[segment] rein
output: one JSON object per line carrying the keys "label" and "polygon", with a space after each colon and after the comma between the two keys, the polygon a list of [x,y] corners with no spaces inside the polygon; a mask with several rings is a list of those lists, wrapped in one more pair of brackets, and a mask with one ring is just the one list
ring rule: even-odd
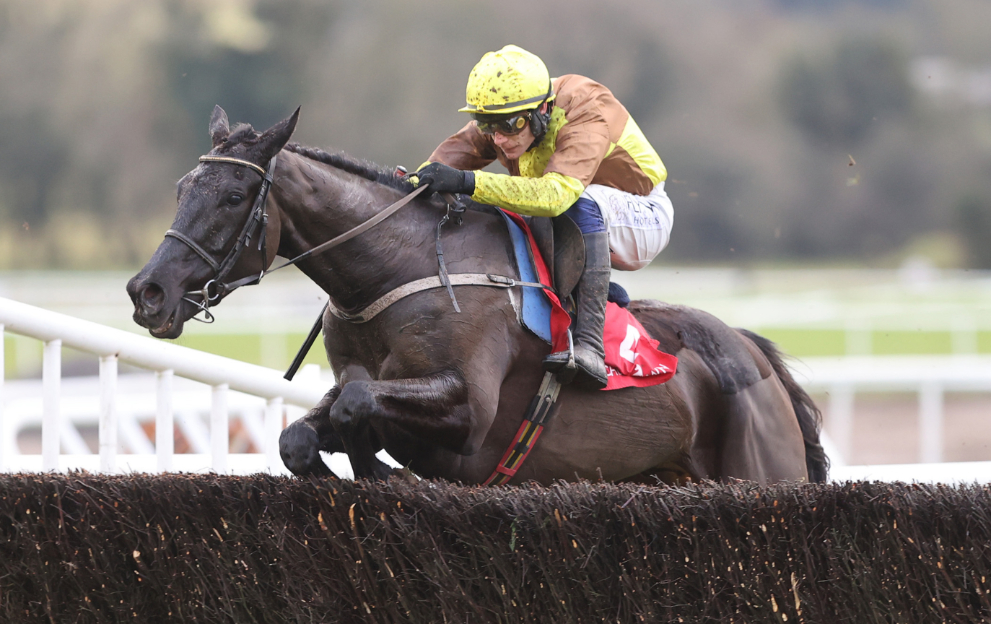
{"label": "rein", "polygon": [[297,256],[270,270],[246,277],[224,285],[228,290],[233,290],[243,285],[257,283],[265,274],[269,274],[294,264],[312,255],[317,254],[341,244],[363,233],[383,221],[403,207],[429,187],[421,186],[356,227]]}

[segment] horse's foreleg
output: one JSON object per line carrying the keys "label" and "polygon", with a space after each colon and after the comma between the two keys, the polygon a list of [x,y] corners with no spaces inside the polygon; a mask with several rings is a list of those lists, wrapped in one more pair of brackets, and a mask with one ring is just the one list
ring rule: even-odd
{"label": "horse's foreleg", "polygon": [[355,380],[346,384],[330,410],[329,419],[340,434],[348,450],[356,477],[381,477],[379,463],[374,457],[374,446],[361,438],[370,436],[375,424],[388,424],[399,428],[417,438],[456,452],[463,452],[471,427],[470,409],[468,405],[468,386],[460,374],[451,371],[421,378],[382,381],[366,380]]}
{"label": "horse's foreleg", "polygon": [[345,452],[345,448],[339,435],[330,422],[329,417],[330,410],[341,393],[341,387],[335,386],[325,395],[321,401],[302,418],[290,424],[282,433],[279,441],[281,458],[288,469],[298,476],[317,475],[329,475],[333,474],[321,458],[319,451],[332,452]]}
{"label": "horse's foreleg", "polygon": [[342,437],[342,442],[350,461],[355,478],[370,478],[384,480],[394,473],[394,469],[380,460],[376,455],[381,446],[377,441],[374,431],[366,424],[357,428],[348,435]]}

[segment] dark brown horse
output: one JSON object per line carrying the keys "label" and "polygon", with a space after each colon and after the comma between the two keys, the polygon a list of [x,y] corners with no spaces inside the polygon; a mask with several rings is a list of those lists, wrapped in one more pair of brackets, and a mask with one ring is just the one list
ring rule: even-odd
{"label": "dark brown horse", "polygon": [[[479,484],[490,475],[511,442],[542,379],[541,362],[550,347],[522,327],[517,313],[521,287],[504,289],[467,285],[455,287],[461,312],[457,313],[443,287],[401,298],[367,323],[347,322],[328,312],[322,320],[326,351],[338,381],[317,406],[281,434],[282,460],[297,475],[330,473],[317,451],[348,453],[357,477],[384,476],[389,470],[373,455],[382,449],[419,475]],[[756,334],[732,329],[702,311],[646,300],[632,302],[630,309],[665,351],[679,356],[678,373],[665,385],[603,392],[563,388],[557,412],[512,482],[584,479],[628,480],[745,479],[762,483],[826,479],[827,461],[818,440],[819,411],[790,375],[773,345]],[[225,112],[217,106],[210,124],[213,146],[209,157],[178,182],[178,212],[171,231],[144,269],[128,283],[137,322],[161,338],[175,338],[199,308],[202,290],[237,243],[270,158],[278,156],[270,195],[264,254],[257,248],[257,235],[248,242],[227,279],[250,275],[276,256],[293,257],[356,227],[412,190],[391,172],[342,156],[288,143],[299,112],[261,133],[244,124],[230,130]],[[435,234],[445,204],[424,194],[371,229],[338,246],[300,261],[298,267],[327,293],[336,309],[352,314],[407,282],[436,275]],[[442,238],[448,272],[516,275],[504,220],[492,210],[474,209],[465,212],[462,225],[446,225]]]}

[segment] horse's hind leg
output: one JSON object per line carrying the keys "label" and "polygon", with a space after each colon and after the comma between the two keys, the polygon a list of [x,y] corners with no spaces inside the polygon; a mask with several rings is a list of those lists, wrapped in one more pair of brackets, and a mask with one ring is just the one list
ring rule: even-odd
{"label": "horse's hind leg", "polygon": [[756,481],[762,485],[781,481],[804,482],[808,480],[803,435],[787,392],[776,376],[771,376],[727,397],[727,409],[723,420],[725,424],[720,479],[726,480],[736,478]]}
{"label": "horse's hind leg", "polygon": [[341,387],[335,386],[325,395],[321,401],[302,418],[290,424],[282,433],[279,441],[281,458],[288,469],[299,477],[311,475],[328,476],[333,474],[321,457],[319,451],[330,452],[345,452],[345,448],[341,439],[334,427],[330,425],[329,413],[334,403],[341,394]]}

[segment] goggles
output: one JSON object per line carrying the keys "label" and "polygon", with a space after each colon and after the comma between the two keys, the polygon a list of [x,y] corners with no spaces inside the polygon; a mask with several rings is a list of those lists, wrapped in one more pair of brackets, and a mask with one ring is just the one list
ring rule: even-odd
{"label": "goggles", "polygon": [[500,134],[509,136],[518,134],[530,125],[530,117],[531,111],[525,111],[506,117],[496,117],[478,114],[474,115],[478,129],[483,133],[490,135],[497,132]]}

